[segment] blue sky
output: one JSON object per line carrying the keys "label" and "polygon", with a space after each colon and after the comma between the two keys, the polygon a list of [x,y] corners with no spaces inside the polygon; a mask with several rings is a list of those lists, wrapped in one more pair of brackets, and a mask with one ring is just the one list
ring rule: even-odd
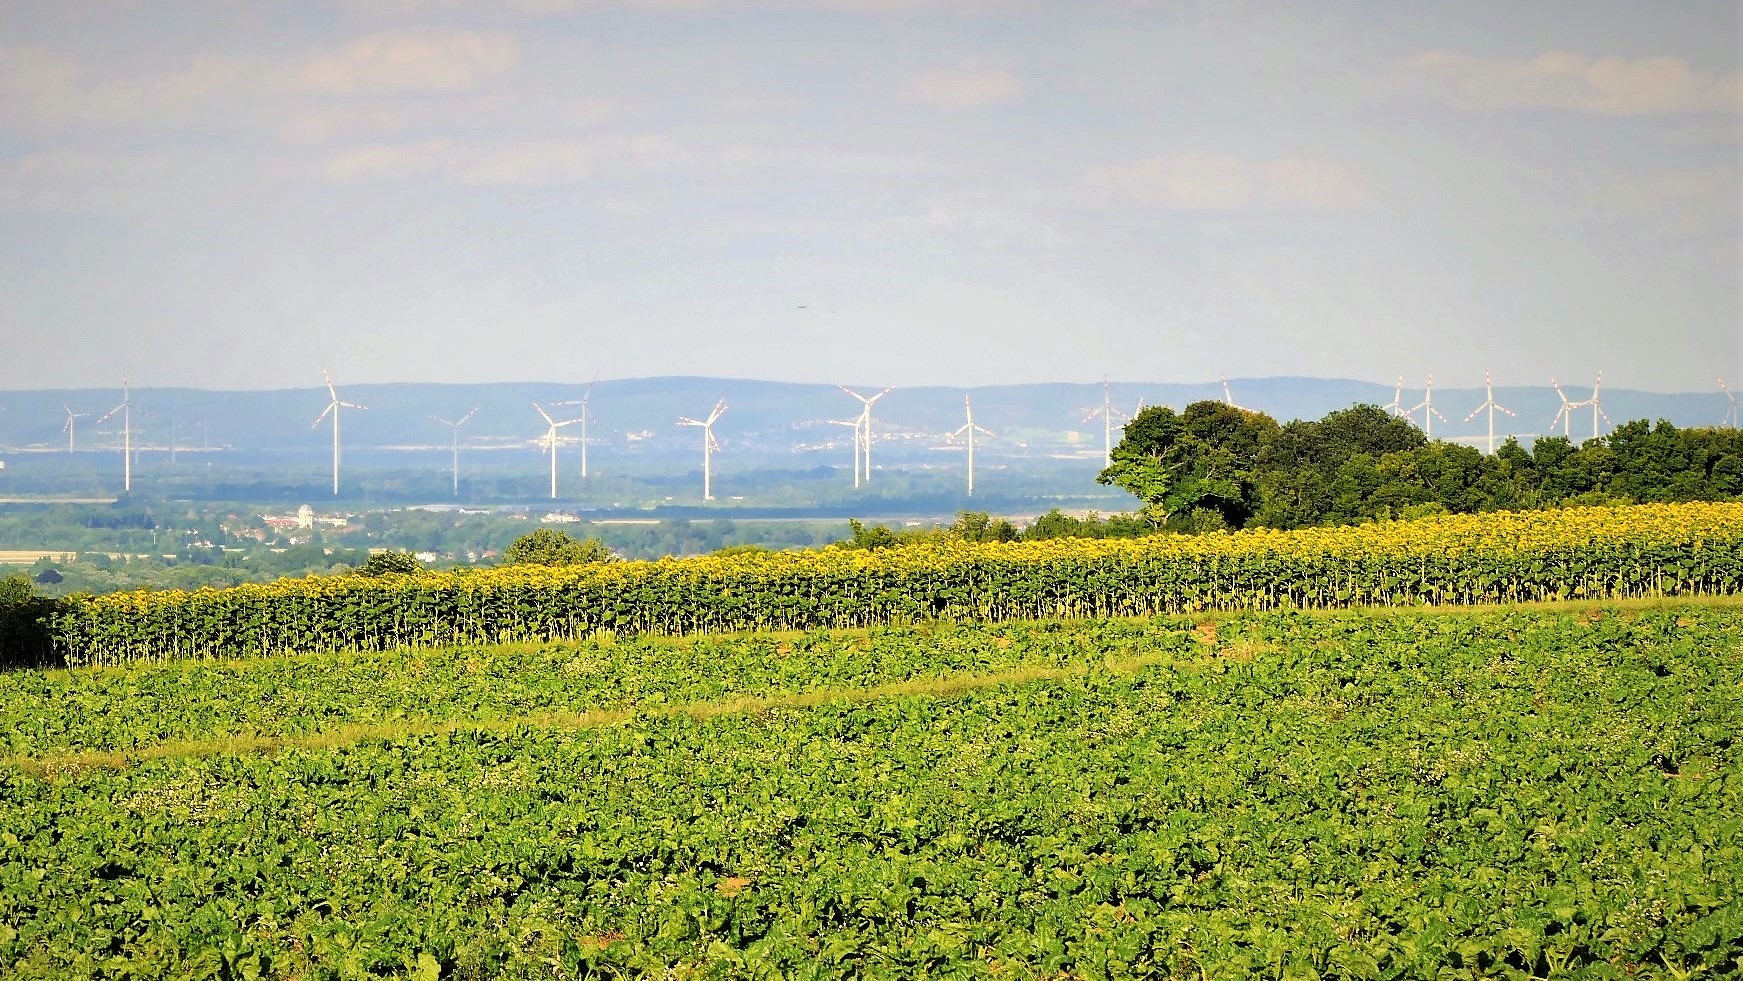
{"label": "blue sky", "polygon": [[0,3],[0,339],[0,388],[113,385],[124,371],[141,384],[243,388],[311,385],[326,363],[345,381],[491,381],[690,374],[911,385],[1114,379],[1164,381],[1293,374],[1474,384],[1488,365],[1501,385],[1605,375],[1608,385],[1659,390],[1710,389],[1715,374],[1743,383],[1739,26],[1735,4],[1288,3],[978,0],[340,0],[336,2]]}

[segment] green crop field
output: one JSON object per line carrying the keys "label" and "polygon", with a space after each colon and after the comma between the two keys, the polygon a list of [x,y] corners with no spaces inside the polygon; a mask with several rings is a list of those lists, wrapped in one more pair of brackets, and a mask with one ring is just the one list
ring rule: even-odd
{"label": "green crop field", "polygon": [[1743,970],[1743,601],[1667,601],[1466,610],[1261,613],[1206,619],[1073,620],[670,639],[600,637],[578,642],[0,674],[0,973],[29,977],[912,977],[1191,978],[1738,977]]}

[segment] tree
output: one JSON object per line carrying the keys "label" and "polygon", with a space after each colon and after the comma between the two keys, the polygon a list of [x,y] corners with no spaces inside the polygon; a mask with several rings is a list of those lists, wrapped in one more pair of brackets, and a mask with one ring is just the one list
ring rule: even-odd
{"label": "tree", "polygon": [[372,554],[359,566],[354,570],[355,574],[368,577],[376,577],[390,575],[411,575],[423,572],[423,566],[416,557],[405,551],[387,551]]}
{"label": "tree", "polygon": [[[1099,483],[1123,487],[1141,500],[1153,523],[1187,530],[1220,527],[1241,528],[1258,508],[1259,498],[1255,477],[1261,449],[1278,427],[1270,417],[1213,401],[1194,402],[1178,415],[1168,407],[1151,407],[1127,424],[1110,466],[1097,477]],[[1216,512],[1217,521],[1205,515],[1194,512]]]}
{"label": "tree", "polygon": [[1000,519],[995,522],[987,512],[959,511],[955,522],[948,530],[954,535],[970,542],[1008,542],[1017,540],[1020,536],[1017,530],[1008,520]]}
{"label": "tree", "polygon": [[515,540],[502,552],[501,565],[529,565],[560,566],[614,561],[616,557],[601,541],[592,538],[576,539],[562,531],[540,528]]}
{"label": "tree", "polygon": [[27,575],[17,574],[0,578],[0,666],[28,666],[48,663],[52,657],[52,647],[47,621],[54,605],[52,601],[37,595],[31,579]]}

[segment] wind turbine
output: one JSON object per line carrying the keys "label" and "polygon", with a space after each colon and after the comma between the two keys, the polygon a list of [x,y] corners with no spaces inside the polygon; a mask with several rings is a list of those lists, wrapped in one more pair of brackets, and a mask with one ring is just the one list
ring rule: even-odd
{"label": "wind turbine", "polygon": [[1104,378],[1104,400],[1100,406],[1087,412],[1081,421],[1088,422],[1100,415],[1104,421],[1104,468],[1111,465],[1111,453],[1112,443],[1111,438],[1112,426],[1116,415],[1126,419],[1124,412],[1112,406],[1108,382]]}
{"label": "wind turbine", "polygon": [[976,432],[993,438],[996,434],[975,424],[972,414],[972,407],[969,396],[965,393],[965,425],[947,436],[952,442],[958,436],[966,434],[967,438],[967,495],[972,498],[974,487],[974,453]]}
{"label": "wind turbine", "polygon": [[1494,412],[1498,410],[1510,416],[1517,416],[1513,411],[1495,402],[1493,398],[1492,387],[1492,382],[1489,369],[1485,369],[1485,382],[1486,398],[1485,402],[1477,407],[1464,421],[1468,422],[1486,409],[1488,413],[1488,428],[1487,453],[1493,456],[1495,435],[1494,430]]}
{"label": "wind turbine", "polygon": [[77,418],[87,417],[89,413],[74,413],[63,401],[63,408],[66,414],[66,421],[63,427],[63,431],[68,437],[68,453],[74,452],[75,446],[76,427],[75,422]]}
{"label": "wind turbine", "polygon": [[1427,376],[1424,401],[1408,410],[1408,414],[1412,414],[1419,409],[1424,410],[1424,429],[1426,437],[1432,440],[1432,422],[1434,417],[1438,417],[1444,422],[1448,421],[1445,416],[1432,406],[1432,375]]}
{"label": "wind turbine", "polygon": [[567,406],[579,405],[582,409],[578,419],[581,426],[580,448],[581,452],[581,478],[586,479],[588,475],[588,463],[587,450],[588,442],[587,427],[591,417],[589,403],[592,389],[597,379],[596,375],[594,380],[590,381],[580,400],[555,403],[556,405]]}
{"label": "wind turbine", "polygon": [[1718,382],[1719,389],[1729,401],[1729,406],[1725,415],[1721,420],[1720,428],[1729,428],[1734,429],[1738,427],[1739,421],[1738,398],[1730,392],[1722,377]]}
{"label": "wind turbine", "polygon": [[892,391],[894,387],[888,387],[868,398],[845,386],[838,386],[845,392],[860,401],[863,406],[859,419],[865,483],[869,485],[871,473],[872,422],[872,406],[880,399]]}
{"label": "wind turbine", "polygon": [[1583,404],[1570,401],[1556,379],[1551,377],[1551,383],[1561,401],[1561,406],[1552,420],[1549,426],[1551,432],[1558,421],[1564,426],[1564,438],[1571,438],[1571,420],[1572,410]]}
{"label": "wind turbine", "polygon": [[350,409],[365,410],[366,406],[343,401],[339,398],[329,373],[323,368],[323,376],[330,395],[330,400],[324,411],[311,423],[311,428],[318,427],[330,414],[332,418],[332,492],[334,496],[339,495],[341,450],[340,433],[340,417],[342,409]]}
{"label": "wind turbine", "polygon": [[549,427],[539,441],[550,454],[550,498],[555,501],[558,495],[557,484],[558,477],[557,450],[560,442],[559,429],[582,421],[578,418],[561,421],[554,420],[541,405],[534,401],[533,406]]}
{"label": "wind turbine", "polygon": [[1396,417],[1405,417],[1406,414],[1401,405],[1403,382],[1404,380],[1401,374],[1397,379],[1395,394],[1393,401],[1382,408]]}
{"label": "wind turbine", "polygon": [[[713,500],[711,489],[711,453],[719,447],[712,432],[712,426],[728,407],[726,401],[721,399],[705,421],[700,421],[686,417],[679,417],[678,424],[684,426],[701,427],[704,434],[704,501]],[[871,401],[875,401],[875,398],[866,402],[866,412],[869,413]]]}
{"label": "wind turbine", "polygon": [[860,486],[861,480],[860,457],[861,446],[860,439],[860,432],[861,420],[856,418],[851,420],[827,420],[831,424],[851,428],[853,432],[854,470],[854,485],[857,490]]}
{"label": "wind turbine", "polygon": [[1251,412],[1254,411],[1233,401],[1228,380],[1224,375],[1221,380],[1224,393],[1224,404],[1245,412]]}
{"label": "wind turbine", "polygon": [[432,416],[432,421],[450,427],[452,431],[452,442],[451,446],[452,456],[453,494],[456,498],[458,494],[458,434],[461,427],[479,410],[475,407],[462,416],[458,421],[452,421],[438,417]]}
{"label": "wind turbine", "polygon": [[1590,405],[1593,412],[1593,439],[1602,436],[1599,422],[1601,416],[1605,423],[1610,422],[1609,417],[1602,411],[1599,400],[1599,391],[1601,384],[1601,370],[1596,377],[1591,397],[1577,405],[1582,406]]}
{"label": "wind turbine", "polygon": [[131,413],[130,392],[128,381],[124,375],[123,388],[123,401],[95,421],[98,425],[112,417],[118,412],[122,414],[123,422],[124,490],[131,491],[131,467],[132,463],[131,426],[130,417]]}

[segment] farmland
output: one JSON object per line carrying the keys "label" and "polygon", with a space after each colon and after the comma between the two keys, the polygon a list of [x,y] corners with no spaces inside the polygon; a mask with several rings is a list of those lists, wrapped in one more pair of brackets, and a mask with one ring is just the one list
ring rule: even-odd
{"label": "farmland", "polygon": [[547,568],[526,566],[390,577],[324,576],[221,589],[129,593],[66,599],[54,617],[52,648],[68,664],[81,665],[574,638],[601,632],[675,634],[865,626],[930,619],[992,621],[1055,616],[1111,616],[1291,608],[1323,608],[1736,594],[1743,590],[1743,503],[1684,503],[1462,515],[1360,526],[1097,541],[1074,539],[1005,544],[944,542],[875,551],[837,549]]}
{"label": "farmland", "polygon": [[1222,616],[944,623],[689,638],[601,637],[559,642],[21,672],[0,675],[0,962],[18,976],[255,977],[597,977],[645,975],[745,977],[1685,977],[1743,970],[1743,772],[1734,738],[1743,728],[1743,601],[1707,599],[1407,611],[1263,612]]}

